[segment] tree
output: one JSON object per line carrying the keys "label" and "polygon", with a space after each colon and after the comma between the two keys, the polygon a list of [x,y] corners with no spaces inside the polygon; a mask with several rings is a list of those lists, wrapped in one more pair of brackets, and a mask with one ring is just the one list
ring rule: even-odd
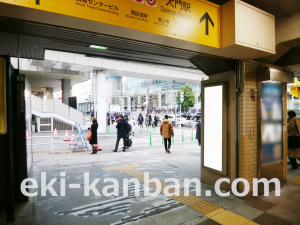
{"label": "tree", "polygon": [[[183,86],[181,86],[181,87],[177,94],[177,100],[179,106],[180,104],[182,108],[186,113],[189,109],[189,108],[194,106],[195,102],[195,98],[192,87],[187,84]],[[184,92],[184,100],[182,103],[180,100],[180,92]]]}
{"label": "tree", "polygon": [[119,104],[119,97],[112,97],[112,99],[111,104],[114,105]]}
{"label": "tree", "polygon": [[133,95],[133,103],[136,107],[138,104],[138,96],[141,95],[137,92],[136,91]]}
{"label": "tree", "polygon": [[152,107],[157,107],[158,103],[158,93],[156,93],[152,95],[150,99],[150,103]]}

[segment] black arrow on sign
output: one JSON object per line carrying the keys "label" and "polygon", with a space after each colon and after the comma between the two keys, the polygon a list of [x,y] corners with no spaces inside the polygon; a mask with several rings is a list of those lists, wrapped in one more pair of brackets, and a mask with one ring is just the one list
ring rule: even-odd
{"label": "black arrow on sign", "polygon": [[214,28],[214,23],[208,13],[206,12],[200,19],[200,25],[204,19],[205,21],[206,19],[206,35],[209,35],[209,25],[208,23],[209,21]]}

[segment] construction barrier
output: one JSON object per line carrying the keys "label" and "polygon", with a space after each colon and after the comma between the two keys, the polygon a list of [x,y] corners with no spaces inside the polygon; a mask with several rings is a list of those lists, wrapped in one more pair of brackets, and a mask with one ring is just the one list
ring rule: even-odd
{"label": "construction barrier", "polygon": [[70,139],[68,135],[68,130],[66,130],[65,134],[64,141],[70,141]]}
{"label": "construction barrier", "polygon": [[58,138],[58,135],[56,127],[54,130],[54,135],[53,136],[54,138]]}
{"label": "construction barrier", "polygon": [[71,141],[70,145],[76,145],[75,133],[73,132],[71,139]]}

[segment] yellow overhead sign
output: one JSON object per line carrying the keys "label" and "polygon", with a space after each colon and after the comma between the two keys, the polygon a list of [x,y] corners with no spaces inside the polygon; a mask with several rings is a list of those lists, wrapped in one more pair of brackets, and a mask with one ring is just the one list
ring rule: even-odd
{"label": "yellow overhead sign", "polygon": [[32,8],[61,14],[114,25],[133,29],[179,39],[204,45],[220,48],[220,6],[204,0],[114,0],[0,0],[0,2]]}
{"label": "yellow overhead sign", "polygon": [[2,58],[0,58],[0,134],[6,134],[7,130],[7,126],[6,107],[6,88],[5,75],[6,77],[5,68],[5,60]]}

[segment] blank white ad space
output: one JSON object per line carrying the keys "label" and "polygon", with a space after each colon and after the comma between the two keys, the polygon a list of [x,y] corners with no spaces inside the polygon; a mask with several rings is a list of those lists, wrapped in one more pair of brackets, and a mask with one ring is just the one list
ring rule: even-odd
{"label": "blank white ad space", "polygon": [[223,99],[223,87],[221,84],[220,86],[208,87],[204,87],[204,166],[220,171],[222,171],[222,117],[223,109],[222,111]]}

